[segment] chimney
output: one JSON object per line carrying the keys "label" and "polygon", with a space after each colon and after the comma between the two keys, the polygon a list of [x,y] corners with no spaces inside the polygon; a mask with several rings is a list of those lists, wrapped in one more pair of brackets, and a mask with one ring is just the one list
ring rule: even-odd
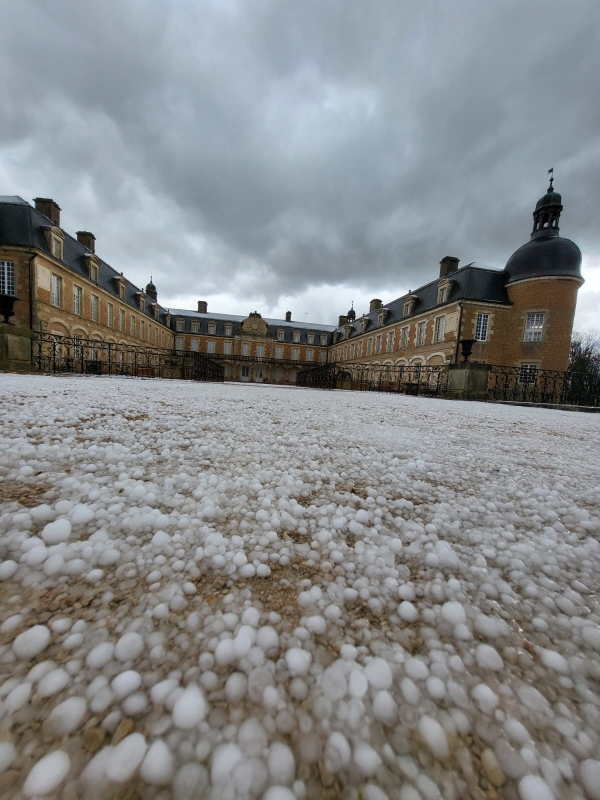
{"label": "chimney", "polygon": [[285,316],[285,320],[286,322],[290,322],[292,321],[291,316],[292,316],[292,312],[291,311],[287,311]]}
{"label": "chimney", "polygon": [[439,277],[443,278],[454,272],[458,269],[459,259],[451,256],[446,256],[441,260],[440,265],[440,273]]}
{"label": "chimney", "polygon": [[338,327],[341,327],[347,324],[349,318],[345,315],[340,315],[339,318]]}
{"label": "chimney", "polygon": [[198,313],[207,313],[207,301],[200,301],[202,300],[198,301],[197,306]]}
{"label": "chimney", "polygon": [[56,227],[60,227],[60,213],[61,209],[55,201],[49,198],[35,198],[35,207],[38,212],[49,218]]}
{"label": "chimney", "polygon": [[87,231],[78,231],[76,234],[78,243],[85,247],[93,253],[95,253],[95,236],[91,232]]}
{"label": "chimney", "polygon": [[370,309],[368,310],[373,311],[379,309],[382,307],[382,301],[379,299],[372,299],[370,302]]}

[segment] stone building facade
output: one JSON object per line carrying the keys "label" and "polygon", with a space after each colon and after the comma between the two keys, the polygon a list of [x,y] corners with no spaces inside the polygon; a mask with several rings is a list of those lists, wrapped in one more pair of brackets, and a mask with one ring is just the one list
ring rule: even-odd
{"label": "stone building facade", "polygon": [[530,241],[513,254],[502,271],[473,262],[459,269],[459,259],[449,256],[441,260],[438,278],[385,305],[378,299],[371,300],[370,310],[359,318],[353,309],[339,317],[337,326],[294,321],[289,311],[285,320],[264,318],[256,311],[245,317],[208,311],[207,303],[199,300],[197,310],[167,309],[158,303],[157,291],[152,281],[142,290],[96,255],[94,234],[81,230],[73,238],[60,227],[60,208],[52,199],[36,198],[34,208],[19,197],[0,197],[0,292],[18,295],[15,322],[25,328],[63,335],[130,345],[198,352],[222,364],[228,380],[294,384],[299,370],[327,362],[382,365],[444,365],[459,361],[459,340],[475,339],[472,360],[531,369],[566,370],[577,294],[581,283],[581,254],[576,244],[558,235],[562,201],[552,184],[536,205]]}

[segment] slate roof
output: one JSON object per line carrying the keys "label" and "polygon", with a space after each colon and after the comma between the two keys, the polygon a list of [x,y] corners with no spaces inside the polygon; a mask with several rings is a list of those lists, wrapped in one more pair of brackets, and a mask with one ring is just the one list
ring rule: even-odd
{"label": "slate roof", "polygon": [[[190,333],[192,321],[200,323],[198,334],[208,334],[208,323],[212,321],[217,323],[215,335],[223,336],[225,324],[230,323],[233,329],[233,334],[239,333],[242,321],[248,316],[225,314],[201,313],[183,309],[169,309],[172,316],[172,325],[175,329],[175,317],[183,317],[185,324],[184,331],[175,331],[179,333]],[[287,322],[286,320],[263,318],[268,327],[267,337],[276,338],[276,332],[279,328],[284,330],[284,338],[283,343],[293,343],[293,330],[301,331],[300,344],[307,344],[307,335],[311,332],[315,334],[315,346],[320,344],[319,337],[322,333],[326,333],[328,344],[331,344],[331,335],[336,326],[328,326],[314,323],[294,321]]]}
{"label": "slate roof", "polygon": [[[43,229],[53,225],[52,221],[18,196],[0,196],[0,245],[35,247],[51,256]],[[89,276],[84,257],[92,252],[63,230],[64,237],[63,256],[62,264],[74,273],[89,280]],[[122,276],[106,262],[94,253],[99,262],[98,285],[119,300],[118,282],[114,279]],[[140,312],[138,296],[141,290],[126,278],[125,303]],[[146,315],[154,320],[153,301],[147,297],[144,310]],[[167,310],[159,305],[159,321],[165,326]]]}
{"label": "slate roof", "polygon": [[[355,322],[348,323],[352,328],[349,338],[360,333],[360,321],[365,318],[369,321],[364,332],[370,332],[377,328],[377,318],[381,310],[387,309],[388,313],[385,320],[385,327],[405,320],[409,320],[420,314],[436,308],[441,309],[459,300],[472,300],[509,305],[509,300],[505,286],[506,274],[500,270],[478,265],[473,262],[446,276],[452,283],[446,303],[442,304],[437,303],[439,278],[409,293],[416,298],[412,313],[408,318],[403,316],[404,303],[408,295],[404,295],[377,309],[357,318]],[[335,330],[345,332],[346,325]]]}

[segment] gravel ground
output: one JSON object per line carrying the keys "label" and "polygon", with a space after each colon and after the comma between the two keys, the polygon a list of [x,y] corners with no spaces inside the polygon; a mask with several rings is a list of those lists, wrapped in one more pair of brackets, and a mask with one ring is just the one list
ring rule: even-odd
{"label": "gravel ground", "polygon": [[422,800],[499,797],[520,800],[600,798],[600,606],[598,599],[600,552],[600,421],[596,415],[418,398],[242,385],[213,385],[130,379],[2,375],[0,386],[2,454],[0,469],[0,799],[34,797],[101,800],[110,798],[316,800]]}

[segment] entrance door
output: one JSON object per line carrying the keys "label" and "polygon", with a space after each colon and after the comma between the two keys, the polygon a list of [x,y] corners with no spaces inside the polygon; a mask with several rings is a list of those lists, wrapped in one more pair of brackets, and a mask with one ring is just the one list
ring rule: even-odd
{"label": "entrance door", "polygon": [[249,374],[250,370],[249,366],[242,366],[242,373],[241,380],[246,382],[249,381]]}

